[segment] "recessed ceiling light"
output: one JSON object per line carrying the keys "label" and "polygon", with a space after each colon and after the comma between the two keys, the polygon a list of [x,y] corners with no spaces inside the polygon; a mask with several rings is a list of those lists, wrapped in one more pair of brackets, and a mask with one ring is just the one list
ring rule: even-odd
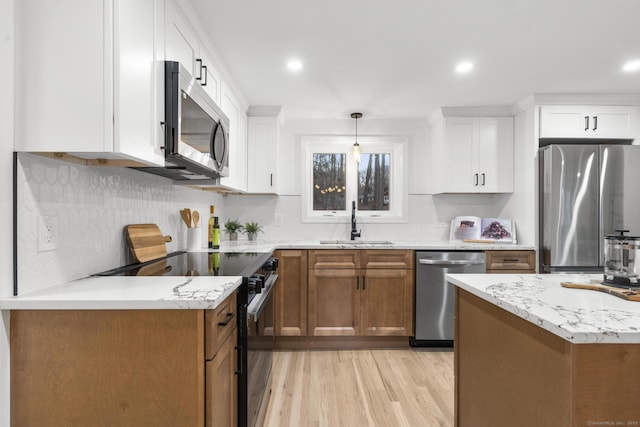
{"label": "recessed ceiling light", "polygon": [[468,61],[467,61],[459,63],[456,67],[455,71],[460,74],[462,74],[470,72],[473,68],[473,63]]}
{"label": "recessed ceiling light", "polygon": [[635,60],[631,61],[628,61],[623,67],[623,71],[628,72],[635,72],[640,71],[640,60]]}
{"label": "recessed ceiling light", "polygon": [[287,62],[287,68],[291,71],[295,72],[300,71],[303,67],[303,65],[301,61],[297,59],[292,59]]}

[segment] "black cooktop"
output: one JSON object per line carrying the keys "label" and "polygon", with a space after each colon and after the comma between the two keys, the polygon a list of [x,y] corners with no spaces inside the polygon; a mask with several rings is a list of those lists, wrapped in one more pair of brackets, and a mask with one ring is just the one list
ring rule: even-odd
{"label": "black cooktop", "polygon": [[248,277],[260,271],[265,262],[271,257],[271,253],[246,253],[214,252],[190,252],[178,251],[170,254],[165,258],[144,263],[125,266],[99,273],[94,276],[237,276]]}

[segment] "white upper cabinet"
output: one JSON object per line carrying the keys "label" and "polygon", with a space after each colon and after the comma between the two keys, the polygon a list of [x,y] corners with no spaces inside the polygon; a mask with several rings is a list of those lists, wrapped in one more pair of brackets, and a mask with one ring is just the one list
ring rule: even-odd
{"label": "white upper cabinet", "polygon": [[633,106],[590,106],[572,105],[570,106],[542,106],[540,110],[540,138],[565,138],[632,139],[636,138],[636,121],[637,109]]}
{"label": "white upper cabinet", "polygon": [[229,90],[223,84],[221,96],[221,109],[229,119],[230,123],[229,136],[229,176],[221,179],[221,186],[228,190],[244,192],[247,190],[247,117],[246,113],[241,107],[233,92]]}
{"label": "white upper cabinet", "polygon": [[248,192],[255,193],[277,194],[278,147],[280,130],[280,115],[281,107],[250,107],[249,111],[248,124]]}
{"label": "white upper cabinet", "polygon": [[173,1],[166,1],[166,7],[165,34],[166,42],[165,54],[167,60],[180,62],[201,85],[218,106],[221,106],[221,78],[219,70],[215,66],[213,60],[206,50],[200,40],[193,31],[193,28],[176,6]]}
{"label": "white upper cabinet", "polygon": [[513,193],[513,117],[464,117],[452,116],[443,118],[434,124],[431,134],[433,147],[432,168],[433,193]]}
{"label": "white upper cabinet", "polygon": [[48,0],[24,0],[15,3],[16,43],[16,95],[16,124],[15,151],[64,152],[85,158],[125,159],[148,165],[164,165],[162,121],[164,116],[163,106],[163,69],[160,62],[163,58],[164,2],[159,0],[138,0],[134,2],[122,0],[52,2]]}

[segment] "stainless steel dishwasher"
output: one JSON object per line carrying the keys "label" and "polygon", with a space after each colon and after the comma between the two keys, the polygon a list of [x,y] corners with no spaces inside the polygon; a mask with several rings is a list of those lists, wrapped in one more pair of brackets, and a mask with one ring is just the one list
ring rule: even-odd
{"label": "stainless steel dishwasher", "polygon": [[421,251],[416,253],[416,286],[415,309],[415,335],[410,341],[412,346],[444,347],[453,345],[454,327],[455,290],[453,286],[447,283],[445,279],[445,274],[458,273],[486,273],[485,252],[458,251],[442,252],[431,252]]}

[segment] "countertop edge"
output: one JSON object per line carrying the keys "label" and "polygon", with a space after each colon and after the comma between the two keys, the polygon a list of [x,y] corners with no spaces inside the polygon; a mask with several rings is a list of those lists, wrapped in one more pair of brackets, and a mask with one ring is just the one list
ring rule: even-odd
{"label": "countertop edge", "polygon": [[[565,329],[560,325],[528,310],[490,294],[465,280],[462,274],[446,275],[448,282],[480,298],[485,301],[519,317],[573,344],[640,344],[640,328],[622,332],[611,330],[595,331],[573,331]],[[579,296],[610,302],[612,306],[625,300],[615,300],[616,297],[592,291],[574,290],[588,293]],[[541,283],[549,280],[554,275],[521,274],[523,275],[509,275],[524,279],[538,279]],[[496,276],[496,282],[509,283],[505,275],[490,274],[485,277]],[[551,307],[563,309],[562,304]],[[637,305],[640,310],[640,303],[632,302]],[[581,323],[579,318],[576,323]]]}

